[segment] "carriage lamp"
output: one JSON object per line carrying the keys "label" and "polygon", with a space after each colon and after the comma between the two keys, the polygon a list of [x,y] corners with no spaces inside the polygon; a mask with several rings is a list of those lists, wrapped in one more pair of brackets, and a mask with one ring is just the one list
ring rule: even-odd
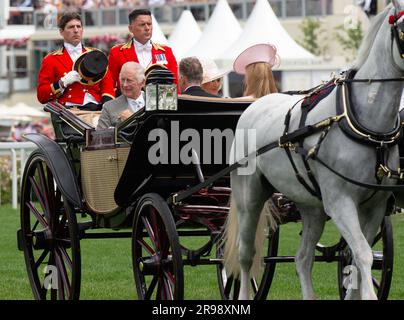
{"label": "carriage lamp", "polygon": [[156,68],[152,70],[146,74],[146,89],[145,87],[146,94],[145,109],[146,111],[163,110],[177,110],[177,87],[174,81],[174,77],[173,73],[164,67],[165,68]]}

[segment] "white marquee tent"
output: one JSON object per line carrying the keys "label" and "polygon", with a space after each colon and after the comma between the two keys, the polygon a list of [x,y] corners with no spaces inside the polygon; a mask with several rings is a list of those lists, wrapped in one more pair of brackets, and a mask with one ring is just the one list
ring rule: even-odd
{"label": "white marquee tent", "polygon": [[257,1],[244,27],[243,31],[237,39],[220,56],[218,60],[221,60],[223,65],[227,65],[232,64],[236,57],[245,49],[255,44],[264,43],[269,43],[273,44],[277,47],[281,62],[280,69],[291,64],[310,64],[317,60],[315,56],[299,45],[295,41],[287,32],[283,27],[276,16],[267,0],[257,0]]}
{"label": "white marquee tent", "polygon": [[168,43],[168,41],[161,29],[156,19],[152,13],[152,19],[153,29],[152,36],[151,40],[156,43],[167,45]]}
{"label": "white marquee tent", "polygon": [[14,120],[27,121],[33,118],[44,118],[49,116],[48,114],[37,109],[29,106],[24,103],[17,103],[15,106],[11,107],[0,105],[0,119],[3,120],[13,119]]}
{"label": "white marquee tent", "polygon": [[186,52],[184,56],[196,56],[204,58],[216,59],[225,50],[238,38],[242,31],[242,29],[226,0],[219,0],[216,5],[214,10],[208,22],[207,23],[199,40],[190,50]]}
{"label": "white marquee tent", "polygon": [[184,54],[196,44],[200,38],[202,34],[201,30],[190,10],[184,10],[181,15],[175,27],[168,40],[169,44],[173,51],[175,56],[178,61],[184,56]]}

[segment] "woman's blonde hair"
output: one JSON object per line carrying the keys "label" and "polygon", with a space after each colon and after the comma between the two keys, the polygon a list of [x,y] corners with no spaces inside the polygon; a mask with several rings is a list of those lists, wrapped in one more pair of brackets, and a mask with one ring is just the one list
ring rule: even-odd
{"label": "woman's blonde hair", "polygon": [[274,93],[278,92],[275,82],[271,67],[268,63],[262,62],[259,62],[248,65],[246,68],[245,77],[245,85],[244,96],[252,96],[255,98],[259,98],[266,95],[270,93]]}

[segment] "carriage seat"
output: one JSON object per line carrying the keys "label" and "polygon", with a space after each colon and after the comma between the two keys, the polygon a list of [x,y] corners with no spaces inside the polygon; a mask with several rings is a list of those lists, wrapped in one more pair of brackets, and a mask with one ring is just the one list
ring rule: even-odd
{"label": "carriage seat", "polygon": [[95,128],[97,127],[98,121],[101,115],[101,111],[91,111],[81,110],[76,107],[75,107],[68,109],[68,110],[75,115],[80,119],[92,127]]}

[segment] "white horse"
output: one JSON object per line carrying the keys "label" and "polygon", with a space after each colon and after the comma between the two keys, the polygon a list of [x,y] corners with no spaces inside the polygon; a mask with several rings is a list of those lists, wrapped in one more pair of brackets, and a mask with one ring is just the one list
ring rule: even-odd
{"label": "white horse", "polygon": [[[255,173],[242,176],[237,169],[231,173],[232,200],[226,228],[225,245],[225,266],[229,272],[240,276],[241,285],[239,299],[250,299],[250,279],[256,271],[256,261],[260,261],[260,256],[262,241],[258,239],[263,223],[260,217],[265,202],[275,190],[280,192],[296,203],[302,217],[302,237],[295,261],[304,299],[315,299],[311,275],[314,259],[315,247],[322,234],[327,216],[331,217],[340,232],[350,247],[355,265],[358,269],[358,288],[348,289],[346,299],[377,299],[372,283],[371,270],[373,257],[370,244],[373,240],[385,214],[387,201],[392,192],[386,191],[378,191],[372,196],[374,191],[351,183],[333,173],[317,161],[310,159],[309,164],[320,189],[322,201],[312,195],[297,180],[288,157],[282,148],[275,148],[257,157]],[[376,79],[398,78],[404,76],[404,62],[399,47],[400,40],[391,38],[391,30],[394,26],[399,34],[403,28],[404,0],[395,1],[376,17],[359,51],[357,59],[351,69],[357,70],[355,79]],[[350,84],[352,103],[358,122],[364,127],[374,132],[390,132],[396,126],[401,93],[403,89],[403,81],[378,81],[374,82],[354,82]],[[353,180],[370,184],[376,184],[375,174],[377,161],[375,148],[348,137],[335,122],[322,143],[317,156],[336,171]],[[237,129],[256,130],[256,145],[257,149],[277,140],[283,134],[285,114],[303,96],[293,96],[281,94],[271,94],[256,101],[243,113],[238,122]],[[308,114],[306,124],[313,124],[336,115],[336,88]],[[389,147],[388,166],[397,169],[399,165],[398,147],[393,145]],[[301,112],[298,104],[292,111],[289,133],[297,129]],[[309,181],[300,155],[292,152],[293,160],[306,181]],[[320,132],[304,139],[304,148],[308,150],[318,143]],[[383,184],[396,184],[392,181],[383,177]],[[396,23],[392,25],[390,16],[394,16]],[[242,157],[236,155],[234,161],[239,161]],[[237,134],[232,148],[237,145]],[[257,252],[258,259],[253,258]]]}

